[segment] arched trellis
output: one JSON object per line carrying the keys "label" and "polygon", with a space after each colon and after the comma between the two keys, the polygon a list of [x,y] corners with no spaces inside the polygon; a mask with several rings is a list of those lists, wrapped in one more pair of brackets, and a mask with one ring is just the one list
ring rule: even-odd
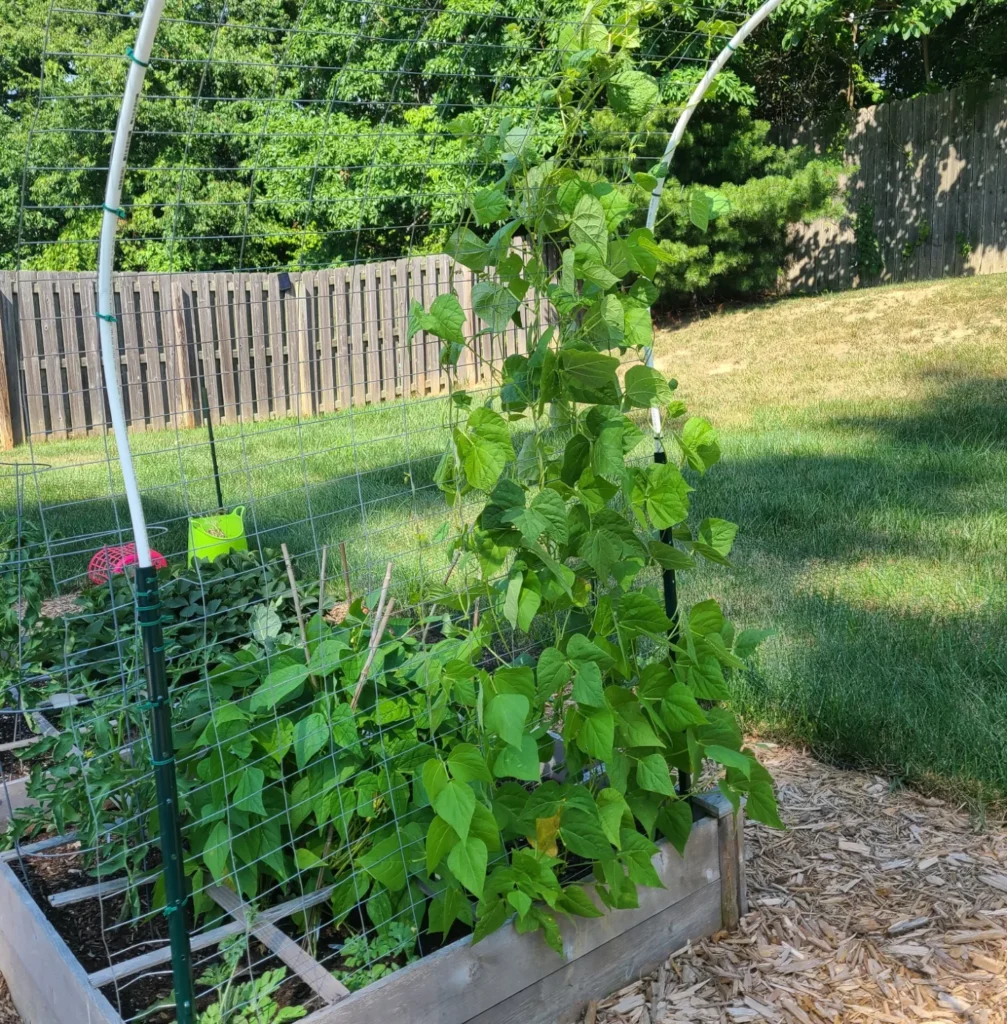
{"label": "arched trellis", "polygon": [[[138,563],[137,586],[152,725],[151,734],[162,831],[161,843],[166,905],[171,935],[176,1002],[179,1022],[187,1024],[194,1019],[195,1009],[188,935],[182,910],[185,902],[185,880],[182,873],[181,842],[174,810],[179,804],[172,758],[171,728],[160,621],[157,581],[153,568],[143,504],[136,478],[122,399],[114,328],[117,317],[113,296],[113,264],[124,177],[127,169],[129,146],[145,75],[164,8],[164,0],[149,0],[143,11],[134,45],[129,52],[130,66],[115,133],[104,199],[99,250],[97,316],[107,401],[128,505]],[[710,65],[683,110],[668,143],[662,163],[664,173],[654,191],[647,214],[647,226],[653,228],[667,170],[690,119],[717,75],[744,40],[779,6],[781,0],[769,0],[748,19]],[[659,413],[653,410],[654,437],[659,439],[662,431]]]}

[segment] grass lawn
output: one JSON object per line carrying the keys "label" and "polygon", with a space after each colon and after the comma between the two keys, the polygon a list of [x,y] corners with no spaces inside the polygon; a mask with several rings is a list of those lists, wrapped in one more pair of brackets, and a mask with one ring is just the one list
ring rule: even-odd
{"label": "grass lawn", "polygon": [[1007,277],[986,277],[786,300],[762,307],[726,312],[660,334],[657,364],[681,382],[679,394],[721,429],[725,460],[706,478],[697,510],[739,522],[735,572],[708,570],[685,581],[687,596],[717,594],[739,620],[776,629],[739,695],[747,713],[773,731],[808,741],[818,751],[842,760],[876,766],[915,782],[944,785],[968,797],[1001,797],[1007,790],[1007,372],[1005,363]]}
{"label": "grass lawn", "polygon": [[[798,299],[718,314],[658,333],[658,364],[681,382],[679,394],[721,430],[725,458],[696,493],[696,518],[712,513],[740,523],[734,572],[710,567],[682,579],[686,598],[717,595],[740,622],[777,630],[738,693],[746,714],[776,733],[807,740],[822,754],[881,768],[919,783],[954,787],[971,798],[1007,795],[1007,513],[1007,402],[1005,277],[981,278]],[[356,590],[379,582],[387,559],[394,560],[397,580],[442,578],[448,558],[436,535],[448,512],[431,478],[446,441],[443,398],[337,414],[301,423],[286,421],[219,429],[218,448],[225,505],[247,505],[246,524],[264,547],[286,542],[296,555],[346,540]],[[53,464],[27,480],[26,509],[42,511],[47,529],[68,539],[53,545],[53,577],[60,592],[75,590],[93,549],[130,533],[112,441],[99,437],[18,449],[14,458]],[[206,433],[202,430],[131,435],[155,547],[178,564],[186,553],[186,516],[216,506]],[[14,509],[13,478],[0,474],[0,515]],[[331,552],[329,577],[338,576],[338,557]]]}
{"label": "grass lawn", "polygon": [[[285,541],[294,555],[320,552],[322,545],[346,541],[356,588],[381,580],[387,558],[394,560],[399,580],[442,570],[447,557],[433,539],[447,515],[445,502],[431,479],[447,441],[444,398],[365,408],[304,421],[286,420],[216,428],[216,447],[225,507],[246,506],[245,523],[252,544],[277,549]],[[43,464],[24,481],[26,516],[42,516],[47,536],[63,535],[50,543],[55,590],[65,593],[80,588],[90,555],[99,547],[131,540],[129,520],[112,434],[22,447],[11,453],[15,459]],[[187,554],[187,517],[214,511],[217,504],[207,432],[195,430],[131,433],[131,446],[153,547],[177,565]],[[14,507],[14,477],[0,474],[0,514],[10,515]],[[330,579],[339,575],[339,556],[334,547],[329,562]]]}

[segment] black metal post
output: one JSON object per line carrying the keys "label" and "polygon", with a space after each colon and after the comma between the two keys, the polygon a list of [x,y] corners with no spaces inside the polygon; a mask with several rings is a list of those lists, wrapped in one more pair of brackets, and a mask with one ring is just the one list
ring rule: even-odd
{"label": "black metal post", "polygon": [[218,506],[218,510],[223,511],[223,502],[215,440],[210,412],[208,395],[204,381],[201,375],[200,384],[204,418],[207,428],[210,447],[212,465]]}
{"label": "black metal post", "polygon": [[168,919],[177,1020],[177,1024],[195,1024],[195,1003],[189,932],[189,901],[185,882],[179,808],[171,725],[171,717],[157,576],[154,567],[138,567],[136,573],[137,604],[143,645],[151,721],[151,749],[158,805],[162,862],[166,901],[164,912]]}
{"label": "black metal post", "polygon": [[[676,575],[673,569],[663,568],[662,578],[665,613],[672,623],[668,636],[672,644],[677,644],[679,637],[679,629],[677,616],[678,600]],[[655,439],[654,463],[667,464],[667,455],[660,441]],[[680,792],[687,792],[691,785],[690,773],[679,770],[678,788]],[[669,527],[660,531],[660,540],[670,546],[674,546],[673,530]],[[670,658],[674,659],[674,652],[671,652]]]}

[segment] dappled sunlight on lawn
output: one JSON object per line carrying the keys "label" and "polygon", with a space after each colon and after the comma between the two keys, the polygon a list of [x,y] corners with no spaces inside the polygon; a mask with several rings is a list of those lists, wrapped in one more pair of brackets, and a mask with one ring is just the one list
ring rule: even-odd
{"label": "dappled sunlight on lawn", "polygon": [[[705,567],[681,580],[686,597],[715,592],[744,624],[775,628],[739,693],[749,714],[783,734],[801,737],[834,756],[893,767],[910,778],[938,775],[973,795],[999,796],[1007,792],[1007,372],[1004,366],[1003,277],[986,277],[786,301],[709,317],[660,336],[661,364],[681,381],[678,394],[721,429],[724,461],[709,473],[694,514],[718,514],[739,523],[734,572]],[[727,361],[745,366],[730,373],[709,373]]]}

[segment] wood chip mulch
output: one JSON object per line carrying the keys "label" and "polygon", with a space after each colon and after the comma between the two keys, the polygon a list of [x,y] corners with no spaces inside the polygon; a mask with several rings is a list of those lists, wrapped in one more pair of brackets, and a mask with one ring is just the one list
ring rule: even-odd
{"label": "wood chip mulch", "polygon": [[794,1024],[965,1022],[984,1024],[1007,1022],[1007,829],[971,822],[966,812],[906,790],[891,791],[887,779],[829,768],[801,752],[770,747],[762,752],[779,785],[781,815],[790,829],[783,834],[749,823],[746,828],[750,912],[735,935],[723,933],[674,953],[659,972],[588,1008],[584,1024],[681,1024],[755,1022]]}
{"label": "wood chip mulch", "polygon": [[11,1000],[7,986],[2,976],[0,976],[0,1024],[22,1024],[22,1019],[15,1009]]}

